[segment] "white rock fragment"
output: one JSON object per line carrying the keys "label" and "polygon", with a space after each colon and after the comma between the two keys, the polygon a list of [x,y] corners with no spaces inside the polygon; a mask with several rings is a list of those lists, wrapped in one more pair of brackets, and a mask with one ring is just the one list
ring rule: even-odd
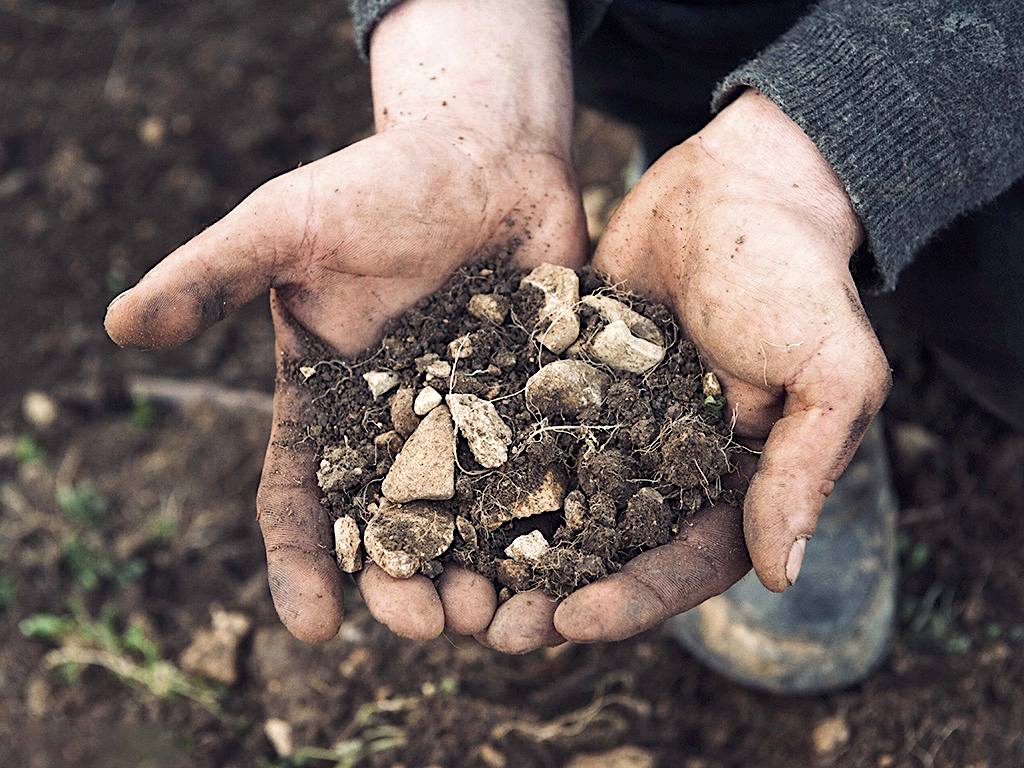
{"label": "white rock fragment", "polygon": [[279,757],[288,758],[294,754],[294,749],[293,730],[291,724],[282,719],[276,718],[271,718],[266,721],[264,725],[264,733],[270,743]]}
{"label": "white rock fragment", "polygon": [[633,335],[625,322],[620,320],[610,323],[596,334],[590,345],[590,352],[597,359],[614,368],[634,373],[644,373],[652,369],[662,361],[667,351],[664,347]]}
{"label": "white rock fragment", "polygon": [[477,318],[500,326],[504,321],[509,309],[508,298],[495,294],[477,294],[470,298],[467,307],[468,313]]}
{"label": "white rock fragment", "polygon": [[299,368],[300,375],[301,374],[304,380],[307,380],[316,374],[316,368],[312,366],[303,366]]}
{"label": "white rock fragment", "polygon": [[457,363],[461,359],[467,359],[473,355],[474,351],[471,334],[465,334],[455,339],[447,345],[448,356]]}
{"label": "white rock fragment", "polygon": [[535,530],[528,534],[522,535],[513,540],[509,546],[503,550],[508,557],[519,560],[532,561],[538,560],[542,556],[550,549],[548,542],[541,531]]}
{"label": "white rock fragment", "polygon": [[633,335],[657,345],[664,346],[664,339],[663,335],[654,322],[631,308],[621,301],[608,296],[591,294],[583,297],[581,303],[592,308],[608,323],[623,320]]}
{"label": "white rock fragment", "polygon": [[426,415],[402,447],[382,484],[382,491],[385,497],[393,502],[402,503],[419,499],[428,500],[444,500],[454,497],[455,441],[454,429],[448,408],[439,405]]}
{"label": "white rock fragment", "polygon": [[455,523],[452,515],[435,505],[425,502],[396,505],[383,501],[380,508],[367,525],[364,534],[364,539],[367,555],[390,575],[396,578],[408,578],[416,574],[425,563],[438,557],[448,549],[454,540]]}
{"label": "white rock fragment", "polygon": [[421,417],[425,415],[442,402],[442,397],[438,391],[430,386],[425,386],[417,395],[414,401],[413,410],[416,415]]}
{"label": "white rock fragment", "polygon": [[487,530],[493,530],[504,523],[514,519],[524,519],[548,512],[561,510],[568,488],[568,479],[559,465],[551,465],[539,481],[533,487],[525,489],[511,505],[489,509],[481,515],[481,523]]}
{"label": "white rock fragment", "polygon": [[50,395],[37,391],[29,391],[22,400],[22,413],[26,420],[33,426],[39,429],[45,429],[49,427],[57,420],[59,410],[56,402]]}
{"label": "white rock fragment", "polygon": [[472,394],[448,394],[445,399],[457,429],[467,441],[469,448],[477,462],[482,466],[488,468],[497,468],[508,460],[508,447],[512,439],[512,431],[502,419],[492,403]]}
{"label": "white rock fragment", "polygon": [[538,313],[538,339],[547,349],[556,354],[560,354],[572,344],[579,335],[580,323],[576,310],[579,299],[579,280],[577,274],[571,269],[547,263],[538,266],[522,278],[520,285],[532,285],[544,294],[544,302]]}
{"label": "white rock fragment", "polygon": [[398,374],[392,371],[386,370],[380,370],[364,373],[362,377],[366,382],[369,387],[374,400],[375,400],[397,387],[400,381]]}
{"label": "white rock fragment", "polygon": [[434,378],[446,380],[451,376],[451,364],[446,361],[436,360],[427,365],[425,370],[428,378]]}
{"label": "white rock fragment", "polygon": [[542,367],[528,379],[525,389],[525,396],[527,407],[546,416],[572,417],[589,408],[596,408],[600,406],[611,383],[609,375],[586,362],[576,360],[556,360]]}
{"label": "white rock fragment", "polygon": [[362,568],[361,543],[361,536],[355,519],[349,516],[343,516],[336,520],[333,527],[335,543],[335,550],[340,569],[347,573],[356,573]]}

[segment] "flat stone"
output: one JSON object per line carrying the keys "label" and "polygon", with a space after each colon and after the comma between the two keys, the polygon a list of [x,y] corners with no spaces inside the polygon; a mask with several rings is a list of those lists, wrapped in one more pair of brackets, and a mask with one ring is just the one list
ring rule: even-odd
{"label": "flat stone", "polygon": [[341,571],[348,573],[356,573],[362,568],[361,537],[356,520],[349,516],[343,516],[336,520],[333,527],[335,543],[335,552]]}
{"label": "flat stone", "polygon": [[467,307],[469,314],[481,320],[498,325],[503,323],[509,311],[509,302],[507,298],[498,294],[477,294],[470,298]]}
{"label": "flat stone", "polygon": [[579,280],[575,271],[566,267],[546,263],[538,266],[522,278],[520,285],[532,285],[544,294],[544,302],[538,313],[537,324],[537,338],[547,349],[556,354],[560,354],[572,344],[579,335],[580,323],[576,310],[579,299]]}
{"label": "flat stone", "polygon": [[651,751],[641,747],[632,745],[625,745],[605,752],[577,754],[566,764],[564,768],[654,768],[656,761],[656,755]]}
{"label": "flat stone", "polygon": [[550,545],[541,531],[535,530],[527,534],[522,535],[513,540],[509,546],[504,549],[506,556],[517,560],[534,561],[539,559],[550,549]]}
{"label": "flat stone", "polygon": [[665,347],[635,336],[624,321],[619,320],[609,324],[596,334],[590,344],[590,353],[597,359],[613,368],[634,373],[644,373],[654,368],[663,360],[666,352]]}
{"label": "flat stone", "polygon": [[493,530],[504,523],[514,519],[524,519],[548,512],[560,510],[568,489],[568,482],[564,471],[560,466],[552,464],[533,487],[524,489],[518,498],[510,505],[489,509],[481,515],[481,523],[487,530]]}
{"label": "flat stone", "polygon": [[602,403],[611,381],[609,375],[586,362],[575,360],[556,360],[542,367],[528,379],[525,389],[526,407],[547,416],[575,417],[585,410],[598,408]]}
{"label": "flat stone", "polygon": [[364,373],[362,377],[366,382],[369,387],[374,400],[376,400],[399,385],[400,379],[397,373],[387,370],[380,370]]}
{"label": "flat stone", "polygon": [[446,380],[450,377],[452,369],[451,364],[446,361],[440,360],[436,360],[425,367],[428,378],[433,378]]}
{"label": "flat stone", "polygon": [[382,484],[382,491],[385,497],[394,502],[401,503],[417,500],[444,500],[454,497],[455,443],[455,434],[449,410],[444,406],[438,406],[427,414],[403,446]]}
{"label": "flat stone", "polygon": [[382,500],[379,510],[367,524],[364,534],[364,542],[368,556],[390,575],[396,578],[408,578],[419,572],[424,565],[444,553],[453,543],[455,526],[452,515],[439,506],[425,502],[416,502],[399,505]]}
{"label": "flat stone", "polygon": [[497,468],[508,460],[508,448],[513,436],[511,429],[504,422],[491,402],[471,394],[448,394],[445,399],[457,429],[467,441],[469,448],[477,462],[482,466],[488,468]]}
{"label": "flat stone", "polygon": [[416,396],[413,405],[413,410],[416,415],[421,417],[425,415],[442,402],[443,398],[437,390],[430,386],[425,386]]}
{"label": "flat stone", "polygon": [[647,341],[664,347],[664,336],[653,321],[637,312],[623,302],[608,296],[591,294],[583,297],[581,303],[592,308],[608,323],[619,321],[624,321],[632,334]]}

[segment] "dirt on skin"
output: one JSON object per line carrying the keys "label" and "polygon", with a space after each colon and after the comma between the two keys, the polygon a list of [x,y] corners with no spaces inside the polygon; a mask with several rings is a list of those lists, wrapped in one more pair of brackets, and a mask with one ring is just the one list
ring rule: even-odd
{"label": "dirt on skin", "polygon": [[[451,561],[486,575],[508,594],[540,587],[558,598],[619,569],[632,557],[677,535],[684,520],[727,495],[738,503],[736,492],[723,490],[720,478],[731,469],[730,456],[736,451],[715,379],[707,379],[693,345],[682,340],[667,308],[616,292],[593,270],[582,274],[573,310],[579,322],[578,338],[558,355],[547,348],[545,335],[556,332],[545,310],[547,295],[524,270],[510,267],[510,253],[464,267],[442,288],[390,324],[379,347],[352,361],[323,357],[292,362],[289,372],[312,391],[317,417],[306,433],[316,443],[324,505],[347,532],[358,526],[370,557],[395,576],[436,575]],[[599,335],[628,307],[635,332],[654,338],[638,345],[643,350],[664,349],[664,359],[632,372],[603,361]],[[466,416],[492,412],[484,437],[462,424]],[[396,477],[415,472],[413,489],[399,488]],[[576,278],[569,270],[543,268],[544,276]],[[343,537],[352,543],[346,552],[359,543],[353,532]],[[340,553],[352,569],[359,560]]]}

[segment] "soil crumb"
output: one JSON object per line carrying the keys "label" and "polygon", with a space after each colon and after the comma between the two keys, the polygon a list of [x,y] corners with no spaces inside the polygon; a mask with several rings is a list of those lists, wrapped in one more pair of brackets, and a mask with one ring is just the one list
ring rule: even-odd
{"label": "soil crumb", "polygon": [[310,389],[317,417],[304,431],[316,446],[322,501],[339,531],[338,562],[346,572],[358,568],[363,553],[394,576],[439,575],[447,563],[457,563],[492,578],[503,595],[539,587],[558,598],[619,569],[631,558],[676,536],[686,520],[720,499],[741,503],[735,492],[722,489],[721,477],[732,469],[733,444],[718,381],[704,370],[693,345],[681,338],[667,308],[615,290],[600,274],[544,264],[530,271],[510,266],[505,255],[462,267],[443,288],[391,322],[379,346],[353,361],[332,357],[322,342],[310,339],[311,359],[288,361],[287,374]]}

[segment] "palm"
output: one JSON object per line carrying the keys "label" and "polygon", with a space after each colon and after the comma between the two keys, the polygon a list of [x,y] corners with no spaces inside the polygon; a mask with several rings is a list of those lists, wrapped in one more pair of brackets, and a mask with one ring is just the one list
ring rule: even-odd
{"label": "palm", "polygon": [[[279,363],[304,357],[304,334],[296,333],[296,323],[327,343],[340,355],[354,355],[374,342],[387,320],[440,286],[459,265],[492,253],[509,252],[523,265],[547,260],[577,267],[583,262],[585,237],[582,211],[568,165],[547,153],[494,156],[465,137],[403,127],[374,137],[264,184],[222,220],[170,255],[109,309],[106,324],[111,337],[124,346],[151,348],[178,345],[269,287]],[[266,545],[271,592],[281,618],[294,634],[308,640],[328,640],[337,630],[342,614],[340,577],[332,556],[331,528],[319,500],[315,477],[315,457],[302,438],[302,425],[312,418],[306,394],[280,374],[275,391],[274,425],[256,506]],[[441,596],[424,577],[397,582],[373,566],[361,575],[361,586],[371,610],[401,634],[424,637],[438,634],[446,623],[464,631],[481,631],[493,613],[493,591],[488,582],[454,573],[440,584]]]}

